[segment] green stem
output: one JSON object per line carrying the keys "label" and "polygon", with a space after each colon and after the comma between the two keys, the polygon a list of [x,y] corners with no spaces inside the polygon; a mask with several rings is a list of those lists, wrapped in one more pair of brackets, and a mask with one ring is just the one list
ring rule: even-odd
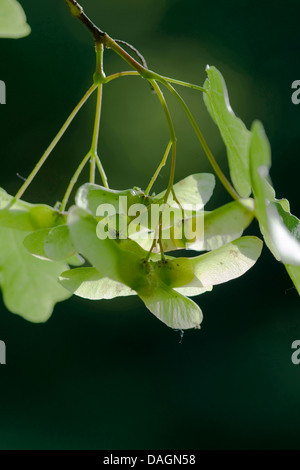
{"label": "green stem", "polygon": [[89,182],[92,184],[96,183],[95,182],[95,170],[96,166],[95,161],[95,155],[93,154],[90,159],[90,171]]}
{"label": "green stem", "polygon": [[101,84],[105,83],[106,79],[106,78],[103,67],[103,60],[104,46],[102,42],[95,44],[96,58],[96,69],[94,75],[94,83]]}
{"label": "green stem", "polygon": [[96,164],[95,164],[97,152],[99,133],[100,124],[101,110],[102,85],[100,84],[101,85],[97,85],[97,98],[94,125],[92,141],[90,151],[91,160],[90,165],[90,177],[89,179],[90,183],[95,183],[95,172]]}
{"label": "green stem", "polygon": [[136,71],[123,71],[125,72],[121,72],[110,75],[109,76],[105,78],[105,84],[110,82],[111,81],[121,77],[130,76],[140,76],[140,73]]}
{"label": "green stem", "polygon": [[101,84],[97,86],[97,95],[96,110],[95,117],[93,134],[91,148],[91,153],[97,153],[97,152],[99,137],[100,121],[101,117],[102,97],[102,86]]}
{"label": "green stem", "polygon": [[95,157],[95,162],[98,169],[100,173],[103,184],[105,188],[109,188],[109,187],[106,175],[103,167],[99,157],[97,153]]}
{"label": "green stem", "polygon": [[33,180],[59,141],[83,105],[88,99],[97,87],[94,83],[83,97],[78,104],[74,109],[60,130],[47,149],[26,180],[17,193],[13,201],[14,202],[22,197],[22,196]]}
{"label": "green stem", "polygon": [[[105,45],[113,50],[135,69],[139,74],[150,82],[157,93],[165,110],[167,107],[163,96],[163,103],[160,96],[161,92],[156,82],[157,81],[161,82],[167,87],[180,103],[184,110],[194,130],[199,141],[203,148],[206,155],[216,174],[225,188],[234,200],[239,200],[239,196],[234,189],[222,171],[209,148],[199,127],[191,112],[183,99],[168,81],[172,81],[168,77],[164,77],[149,70],[144,67],[136,61],[123,49],[108,36],[105,36]],[[174,179],[174,161],[176,157],[176,143],[173,147],[173,160],[171,173],[166,195],[168,196],[172,188],[171,180]],[[206,92],[202,87],[194,86],[190,86],[195,89],[195,87],[201,91]],[[181,85],[185,82],[173,81],[173,82]],[[125,76],[124,72],[121,76]],[[169,115],[168,117],[168,123],[169,121]]]}
{"label": "green stem", "polygon": [[[180,103],[184,110],[208,159],[212,166],[215,172],[225,188],[235,200],[240,200],[238,195],[222,171],[209,148],[203,136],[197,123],[188,107],[182,98],[172,86],[170,83],[186,86],[205,92],[204,88],[191,84],[161,76],[150,70],[138,62],[132,57],[115,41],[108,35],[95,26],[85,14],[81,6],[74,0],[66,0],[72,14],[80,19],[88,28],[94,36],[96,44],[102,44],[106,47],[111,49],[115,52],[137,71],[141,76],[149,81],[157,93],[166,115],[169,127],[172,145],[172,164],[170,178],[166,194],[166,199],[173,187],[176,158],[176,138],[172,121],[165,99],[156,81],[163,83],[167,87]],[[106,79],[102,77],[101,83],[105,83],[119,77],[129,75],[135,75],[134,73],[126,72],[121,72],[120,74],[116,74]]]}
{"label": "green stem", "polygon": [[154,238],[152,244],[145,258],[145,261],[148,262],[153,251],[153,250],[155,247],[157,243],[157,240],[156,235],[155,233]]}
{"label": "green stem", "polygon": [[197,123],[190,110],[183,99],[175,89],[169,84],[165,82],[165,85],[176,98],[179,102],[186,114],[190,122],[201,145],[210,163],[219,179],[227,191],[232,197],[233,199],[238,201],[240,200],[239,196],[234,189],[224,174],[213,155]]}
{"label": "green stem", "polygon": [[173,83],[181,86],[186,87],[200,91],[204,93],[206,93],[206,91],[203,87],[193,84],[179,80],[174,79],[167,77],[158,75],[156,78],[157,81],[161,81],[161,83],[167,82],[169,83]]}
{"label": "green stem", "polygon": [[[162,76],[146,68],[138,62],[132,57],[118,44],[109,36],[106,34],[104,39],[104,43],[106,47],[111,48],[115,52],[137,71],[139,75],[149,80],[155,80],[165,84],[167,82],[168,82],[195,89],[203,92],[207,92],[203,87],[167,77]],[[122,72],[121,71],[122,75],[116,74],[110,79],[117,78],[120,76],[133,75],[137,75],[130,72]],[[111,77],[107,77],[108,79]]]}
{"label": "green stem", "polygon": [[166,101],[162,92],[160,88],[155,81],[156,80],[149,80],[150,83],[153,87],[158,97],[165,114],[167,121],[169,129],[170,137],[171,142],[173,143],[177,141],[173,122]]}
{"label": "green stem", "polygon": [[150,192],[161,170],[165,165],[171,148],[172,147],[172,143],[170,140],[167,147],[162,160],[159,165],[152,178],[145,192],[145,195],[148,195]]}
{"label": "green stem", "polygon": [[90,151],[84,158],[78,167],[71,180],[69,184],[65,194],[62,201],[60,209],[60,212],[64,212],[73,189],[77,181],[87,162],[89,161],[90,157]]}
{"label": "green stem", "polygon": [[168,186],[166,191],[165,198],[166,202],[173,186],[175,173],[176,159],[177,141],[174,127],[172,119],[166,102],[163,94],[160,88],[157,84],[155,80],[148,79],[149,83],[151,84],[155,91],[159,99],[163,109],[166,116],[169,129],[170,137],[170,141],[172,145],[172,157],[171,168]]}
{"label": "green stem", "polygon": [[[186,87],[200,91],[206,93],[206,91],[203,87],[193,84],[179,80],[174,79],[167,77],[162,76],[153,72],[153,76],[152,78],[165,84],[165,82],[172,83],[185,87]],[[109,76],[105,78],[105,83],[108,83],[113,80],[121,77],[132,76],[141,76],[141,74],[137,71],[124,71],[122,72],[116,73]]]}
{"label": "green stem", "polygon": [[162,241],[162,213],[160,213],[159,226],[159,231],[158,242],[160,249],[161,258],[165,263],[165,258],[163,246]]}
{"label": "green stem", "polygon": [[115,52],[121,57],[130,65],[143,77],[147,79],[154,79],[156,75],[155,73],[149,70],[142,65],[132,57],[119,45],[109,36],[106,33],[104,40],[104,45],[109,48],[113,50]]}

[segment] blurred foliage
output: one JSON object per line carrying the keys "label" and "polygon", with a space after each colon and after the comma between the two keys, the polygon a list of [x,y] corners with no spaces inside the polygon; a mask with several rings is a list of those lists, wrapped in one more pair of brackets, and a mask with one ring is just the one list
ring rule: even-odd
{"label": "blurred foliage", "polygon": [[[135,298],[91,303],[77,299],[58,305],[52,318],[45,325],[33,325],[7,312],[0,301],[0,339],[7,343],[7,365],[0,368],[1,393],[0,448],[183,449],[228,448],[299,448],[298,437],[300,402],[299,370],[291,362],[291,343],[300,337],[299,299],[285,271],[265,249],[263,257],[246,276],[197,299],[204,313],[202,330],[186,332],[180,344],[180,335],[156,321]],[[206,64],[215,65],[222,71],[227,83],[233,109],[249,126],[256,117],[263,122],[271,142],[273,154],[272,178],[280,196],[290,199],[293,213],[300,214],[298,191],[299,108],[291,103],[291,83],[300,77],[298,23],[300,3],[287,0],[284,5],[255,0],[203,3],[196,0],[81,0],[88,14],[112,36],[131,42],[143,52],[151,68],[169,76],[203,84]],[[7,104],[1,107],[1,186],[12,194],[22,183],[15,174],[27,175],[71,110],[90,84],[94,66],[94,55],[91,39],[80,23],[71,18],[63,2],[22,0],[32,34],[19,41],[2,39],[0,43],[1,58],[0,77],[7,85]],[[100,141],[100,153],[112,187],[122,189],[137,185],[144,188],[162,156],[168,137],[164,116],[148,85],[139,78],[123,78],[105,86]],[[92,100],[82,111],[27,193],[25,198],[51,204],[62,197],[66,184],[90,143],[94,106]],[[179,140],[176,178],[211,169],[186,119],[174,100],[170,99]],[[191,90],[182,90],[220,164],[225,166],[225,150],[215,127],[205,110],[201,94]],[[108,50],[105,54],[106,74],[129,68]],[[220,184],[209,208],[228,201]],[[169,172],[166,167],[156,187],[157,192],[165,187]]]}

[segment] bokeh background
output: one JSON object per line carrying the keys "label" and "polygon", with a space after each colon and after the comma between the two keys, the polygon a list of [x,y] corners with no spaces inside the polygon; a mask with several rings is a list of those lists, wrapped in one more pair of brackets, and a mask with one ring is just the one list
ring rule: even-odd
{"label": "bokeh background", "polygon": [[[0,338],[7,344],[7,366],[0,366],[0,449],[196,449],[299,448],[300,367],[291,363],[291,343],[300,337],[300,317],[299,298],[283,267],[264,249],[262,257],[248,274],[196,299],[205,313],[201,331],[187,331],[180,344],[180,334],[168,328],[149,313],[139,299],[129,298],[112,301],[91,302],[75,298],[56,306],[53,316],[46,324],[34,325],[8,312],[0,299]],[[249,127],[256,117],[263,121],[272,146],[273,156],[272,178],[279,197],[287,197],[295,214],[300,214],[299,187],[299,126],[300,108],[291,103],[291,83],[300,77],[299,47],[300,43],[299,23],[300,3],[296,1],[233,0],[212,2],[192,0],[81,0],[87,12],[99,26],[112,36],[131,42],[143,52],[151,68],[165,75],[201,84],[205,81],[205,64],[214,64],[222,71],[228,86],[232,107]],[[33,33],[23,40],[0,40],[0,78],[7,84],[7,104],[0,107],[1,164],[0,185],[14,194],[22,182],[16,174],[26,176],[90,84],[94,66],[94,54],[91,38],[80,23],[71,18],[62,0],[21,0]],[[160,160],[168,140],[167,127],[157,99],[143,80],[133,77],[117,80],[105,87],[100,142],[100,154],[112,188],[123,189],[135,186],[145,187]],[[90,143],[95,102],[93,98],[82,111],[26,194],[26,200],[53,204],[62,197],[67,183]],[[172,98],[167,95],[179,138],[176,180],[191,173],[211,170],[185,116]],[[206,112],[199,91],[181,89],[221,165],[227,171],[224,149],[217,130]],[[105,53],[105,69],[107,74],[129,68],[111,50]],[[219,183],[209,209],[230,200]],[[164,188],[168,179],[167,167],[156,185],[156,191]],[[248,233],[258,233],[254,223]]]}

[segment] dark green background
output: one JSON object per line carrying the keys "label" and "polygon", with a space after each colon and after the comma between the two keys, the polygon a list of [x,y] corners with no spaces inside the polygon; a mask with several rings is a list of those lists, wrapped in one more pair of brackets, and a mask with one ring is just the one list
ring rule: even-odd
{"label": "dark green background", "polygon": [[[0,338],[7,343],[7,366],[0,366],[0,449],[178,449],[299,448],[300,367],[291,363],[291,343],[300,337],[299,298],[283,267],[264,249],[262,257],[248,274],[196,299],[205,313],[201,331],[187,331],[180,345],[180,336],[153,317],[138,299],[129,298],[113,301],[90,302],[75,298],[56,306],[53,316],[46,324],[31,324],[8,312],[0,299]],[[299,126],[300,108],[291,103],[291,83],[300,77],[299,47],[300,43],[299,23],[300,3],[296,1],[277,2],[249,1],[203,2],[195,0],[83,0],[83,5],[94,20],[111,35],[131,42],[144,53],[151,68],[166,75],[201,84],[205,78],[205,64],[210,63],[221,69],[228,85],[232,107],[249,127],[256,117],[262,120],[272,144],[273,156],[272,178],[279,197],[288,197],[294,213],[299,215]],[[16,174],[27,175],[71,110],[90,84],[94,66],[94,55],[91,39],[80,23],[71,18],[62,0],[22,0],[33,34],[22,40],[0,40],[0,78],[7,84],[7,104],[0,107],[1,162],[0,185],[14,194],[21,183]],[[105,86],[100,143],[100,153],[112,187],[122,189],[136,185],[145,187],[161,157],[168,140],[167,128],[158,101],[145,82],[137,78],[124,78]],[[89,146],[94,106],[92,99],[78,117],[26,194],[27,200],[54,203],[62,197],[66,184]],[[181,110],[170,100],[179,140],[176,180],[193,172],[210,171],[208,163]],[[205,111],[200,93],[182,88],[182,93],[194,112],[217,158],[226,171],[225,152],[217,130]],[[129,68],[110,51],[105,54],[106,74]],[[229,200],[219,183],[209,208]],[[160,190],[167,184],[167,167],[155,188]],[[248,232],[258,233],[255,223]]]}

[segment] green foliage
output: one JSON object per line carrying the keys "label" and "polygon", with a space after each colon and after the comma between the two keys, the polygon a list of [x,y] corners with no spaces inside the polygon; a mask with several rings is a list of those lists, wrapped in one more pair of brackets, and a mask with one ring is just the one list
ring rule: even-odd
{"label": "green foliage", "polygon": [[283,262],[295,286],[300,294],[300,220],[289,212],[289,203],[286,199],[277,200],[275,196],[275,191],[270,182],[269,174],[269,170],[271,166],[271,152],[269,143],[261,123],[255,122],[252,128],[252,135],[250,151],[251,178],[256,205],[256,215],[258,219],[261,231],[267,245],[277,260]]}
{"label": "green foliage", "polygon": [[[37,233],[47,231],[56,224],[65,221],[65,217],[49,207],[44,205],[34,205],[19,201],[10,208],[6,209],[7,204],[13,199],[1,189],[0,194],[0,284],[3,294],[4,302],[9,310],[22,316],[26,319],[35,322],[42,322],[47,320],[52,313],[55,303],[67,299],[70,295],[58,284],[57,279],[62,270],[66,269],[67,264],[63,262],[50,263],[31,256],[26,249],[23,243],[30,231]],[[50,227],[45,229],[40,227]]]}
{"label": "green foliage", "polygon": [[30,233],[25,237],[23,243],[28,252],[37,258],[50,261],[47,255],[46,254],[44,246],[45,242],[45,240],[47,237],[49,233],[50,229],[42,229]]}
{"label": "green foliage", "polygon": [[30,27],[27,23],[25,14],[19,2],[15,0],[0,0],[0,38],[21,38],[28,35],[31,31]]}
{"label": "green foliage", "polygon": [[204,243],[203,250],[213,250],[218,248],[229,242],[239,238],[252,221],[254,216],[254,206],[252,198],[239,201],[234,201],[218,208],[209,213],[205,213],[204,220]]}
{"label": "green foliage", "polygon": [[113,299],[113,298],[132,295],[137,295],[136,292],[120,282],[114,281],[106,277],[101,277],[101,276],[98,270],[92,267],[81,268],[77,268],[63,272],[59,278],[61,285],[74,294],[80,297],[92,300]]}
{"label": "green foliage", "polygon": [[[244,231],[252,221],[254,216],[254,204],[252,199],[246,199],[248,200],[234,201],[218,208],[210,212],[205,212],[201,211],[188,217],[188,211],[185,215],[185,218],[170,228],[166,228],[162,230],[162,245],[164,252],[168,252],[183,249],[187,250],[206,251],[214,250],[235,239],[241,236]],[[203,230],[197,233],[195,239],[191,240],[184,239],[181,234],[184,227],[189,231],[196,223],[196,219],[200,219]],[[150,249],[152,243],[151,239],[144,239],[135,237],[135,241],[141,245],[145,250]],[[155,247],[153,251],[159,251],[159,247]]]}
{"label": "green foliage", "polygon": [[[243,275],[255,264],[261,253],[263,242],[254,236],[241,236],[255,217],[258,221],[264,240],[276,259],[283,262],[300,294],[300,221],[291,214],[288,200],[277,200],[269,176],[271,161],[270,146],[261,123],[255,121],[250,131],[231,109],[225,80],[215,67],[208,67],[204,88],[164,77],[141,66],[107,35],[101,41],[96,30],[96,68],[93,84],[76,107],[14,198],[0,188],[0,285],[7,308],[32,322],[41,322],[49,318],[56,303],[74,295],[92,300],[110,299],[134,295],[139,297],[151,313],[168,326],[177,329],[199,328],[203,316],[200,307],[190,298],[212,291],[213,287]],[[149,81],[159,99],[167,120],[170,140],[161,162],[146,190],[136,187],[124,190],[110,189],[97,151],[103,86],[120,75],[138,74]],[[40,204],[30,204],[20,199],[23,194],[79,110],[96,89],[97,96],[94,130],[90,149],[78,167],[68,186],[59,209]],[[176,133],[171,114],[158,83],[162,83],[176,98],[186,114],[217,176],[234,200],[209,212],[205,210],[205,205],[212,197],[215,186],[215,176],[208,173],[197,173],[175,183],[176,145]],[[219,130],[227,151],[228,162],[233,188],[216,162],[197,124],[188,107],[171,83],[189,87],[203,92],[206,108]],[[30,32],[23,10],[18,3],[12,0],[0,0],[0,37],[22,37]],[[102,64],[104,46],[112,49],[137,71],[105,77]],[[165,165],[171,151],[170,179],[167,188],[157,195],[151,192],[161,168]],[[69,198],[83,168],[90,161],[90,181],[78,188],[73,206],[67,211]],[[181,250],[192,250],[199,253],[191,257],[173,256]],[[153,228],[154,205],[162,211]],[[102,179],[103,186],[95,184],[96,167]],[[81,12],[80,7],[70,3],[72,13]],[[172,208],[173,218],[163,217]],[[188,239],[186,230],[194,236]]]}
{"label": "green foliage", "polygon": [[60,225],[52,228],[37,230],[26,236],[23,243],[27,251],[38,258],[50,261],[65,261],[72,265],[81,265],[84,261],[75,253],[75,249],[72,242],[67,225]]}
{"label": "green foliage", "polygon": [[[60,282],[73,293],[89,298],[105,298],[105,290],[108,286],[108,298],[126,295],[130,295],[134,290],[150,311],[166,324],[174,328],[190,328],[198,326],[202,318],[200,309],[180,292],[174,290],[174,288],[200,288],[199,293],[210,289],[213,285],[228,281],[245,273],[255,262],[261,253],[262,242],[254,237],[245,237],[237,240],[209,253],[193,258],[177,258],[169,257],[164,261],[154,255],[147,261],[147,253],[133,241],[114,240],[109,238],[100,241],[96,234],[97,219],[80,208],[73,207],[70,211],[68,221],[71,236],[76,249],[81,254],[90,262],[95,269],[80,268],[76,269],[74,274],[70,271],[61,275]],[[109,284],[107,277],[114,282]],[[128,287],[124,291],[122,284]]]}
{"label": "green foliage", "polygon": [[60,273],[68,267],[65,263],[52,263],[40,260],[30,255],[22,244],[27,232],[0,227],[0,237],[1,241],[0,256],[0,283],[3,294],[4,303],[11,312],[18,314],[33,322],[43,322],[47,320],[52,313],[55,303],[65,300],[71,295],[57,283],[57,279]]}
{"label": "green foliage", "polygon": [[13,197],[9,195],[0,187],[0,226],[18,230],[31,231],[52,227],[66,223],[66,216],[63,214],[46,205],[40,204],[35,205],[19,200],[14,202],[12,206]]}
{"label": "green foliage", "polygon": [[242,275],[252,267],[260,256],[263,244],[257,237],[242,237],[219,248],[210,252],[197,257],[184,259],[181,265],[181,269],[188,266],[192,268],[195,278],[200,281],[202,287],[212,286],[232,280]]}

